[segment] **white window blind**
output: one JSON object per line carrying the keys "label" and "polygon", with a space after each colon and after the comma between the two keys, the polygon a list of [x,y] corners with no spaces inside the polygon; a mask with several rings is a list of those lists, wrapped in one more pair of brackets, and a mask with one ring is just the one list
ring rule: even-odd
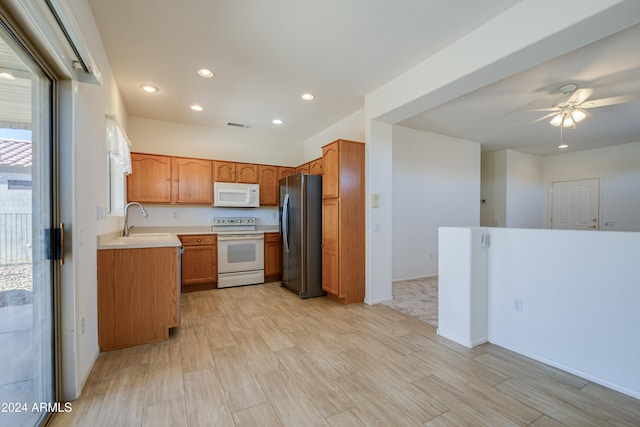
{"label": "white window blind", "polygon": [[125,175],[131,174],[132,170],[131,166],[130,141],[114,116],[110,116],[106,116],[107,132],[107,149],[111,158],[120,165]]}

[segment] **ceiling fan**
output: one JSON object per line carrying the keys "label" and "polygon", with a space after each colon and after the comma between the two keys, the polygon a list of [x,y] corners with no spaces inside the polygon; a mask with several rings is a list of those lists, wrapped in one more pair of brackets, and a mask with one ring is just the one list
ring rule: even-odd
{"label": "ceiling fan", "polygon": [[575,128],[576,124],[581,121],[592,116],[587,110],[588,109],[632,102],[640,100],[640,94],[618,96],[587,101],[594,91],[592,89],[584,88],[579,88],[578,84],[574,83],[568,83],[559,87],[559,91],[564,95],[560,98],[556,99],[549,108],[532,109],[527,111],[549,112],[549,113],[527,124],[533,124],[552,117],[550,124],[554,126],[571,127]]}

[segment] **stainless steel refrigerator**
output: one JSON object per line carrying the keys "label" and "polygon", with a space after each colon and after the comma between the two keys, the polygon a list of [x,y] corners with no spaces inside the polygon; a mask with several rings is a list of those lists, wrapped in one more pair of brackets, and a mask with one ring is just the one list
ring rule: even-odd
{"label": "stainless steel refrigerator", "polygon": [[279,181],[280,191],[280,223],[282,238],[282,285],[296,293],[302,298],[316,297],[326,294],[322,290],[322,254],[321,250],[322,228],[322,191],[321,176],[310,175],[301,173],[283,178]]}

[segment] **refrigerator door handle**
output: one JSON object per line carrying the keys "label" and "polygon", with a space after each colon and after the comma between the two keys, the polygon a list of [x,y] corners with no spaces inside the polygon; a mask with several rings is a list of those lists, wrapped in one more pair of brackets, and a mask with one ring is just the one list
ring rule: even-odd
{"label": "refrigerator door handle", "polygon": [[283,242],[286,253],[289,253],[289,228],[290,202],[289,195],[288,192],[285,196],[283,204],[282,220],[283,238]]}

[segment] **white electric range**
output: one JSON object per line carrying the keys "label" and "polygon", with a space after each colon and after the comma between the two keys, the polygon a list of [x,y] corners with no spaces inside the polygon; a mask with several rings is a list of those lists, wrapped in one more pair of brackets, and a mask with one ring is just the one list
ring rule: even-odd
{"label": "white electric range", "polygon": [[213,217],[212,231],[217,233],[218,259],[218,288],[264,283],[264,233],[256,230],[256,219],[249,217]]}

